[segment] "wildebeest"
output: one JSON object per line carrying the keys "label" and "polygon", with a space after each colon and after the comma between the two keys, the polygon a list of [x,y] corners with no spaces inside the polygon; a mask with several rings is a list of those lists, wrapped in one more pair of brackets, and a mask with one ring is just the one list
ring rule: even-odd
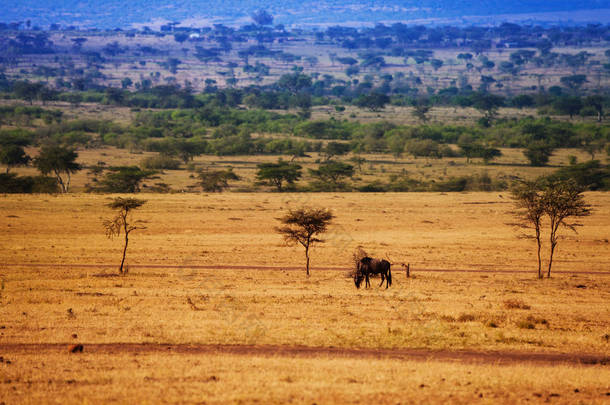
{"label": "wildebeest", "polygon": [[357,269],[354,275],[354,281],[357,288],[360,288],[363,279],[365,279],[365,289],[370,286],[369,276],[377,274],[381,275],[381,282],[379,286],[383,285],[383,282],[386,281],[386,289],[392,284],[391,268],[391,263],[384,259],[376,259],[368,257],[364,257],[357,262]]}

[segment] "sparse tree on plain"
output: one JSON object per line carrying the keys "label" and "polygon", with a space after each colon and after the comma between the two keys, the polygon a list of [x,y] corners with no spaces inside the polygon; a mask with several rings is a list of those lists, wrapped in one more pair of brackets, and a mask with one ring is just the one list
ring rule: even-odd
{"label": "sparse tree on plain", "polygon": [[494,119],[496,118],[498,112],[498,108],[504,105],[504,98],[500,96],[486,93],[482,94],[481,93],[476,95],[473,106],[475,108],[484,114],[484,115],[479,122],[485,127],[489,127]]}
{"label": "sparse tree on plain", "polygon": [[78,155],[74,149],[69,148],[58,145],[43,146],[38,157],[34,160],[34,164],[44,176],[52,172],[55,176],[59,185],[61,186],[62,192],[67,193],[69,190],[71,179],[71,174],[75,173],[81,169],[81,165],[76,162]]}
{"label": "sparse tree on plain", "polygon": [[536,141],[530,142],[523,152],[525,156],[529,161],[531,166],[545,166],[548,162],[553,153],[554,149],[550,144],[543,140]]}
{"label": "sparse tree on plain", "polygon": [[520,221],[519,226],[525,228],[533,228],[535,232],[535,237],[537,244],[538,278],[543,278],[541,254],[542,243],[541,238],[541,225],[544,212],[542,201],[542,194],[539,185],[536,181],[521,181],[512,189],[512,197],[517,208],[516,215]]}
{"label": "sparse tree on plain", "polygon": [[117,215],[113,219],[104,221],[103,224],[108,238],[119,237],[122,231],[124,234],[124,245],[121,263],[119,269],[119,274],[125,274],[124,265],[129,239],[129,234],[136,229],[145,229],[145,227],[140,225],[144,222],[140,220],[131,221],[130,216],[130,212],[142,206],[146,201],[141,199],[116,197],[111,203],[106,205],[110,208],[117,211]]}
{"label": "sparse tree on plain", "polygon": [[594,109],[597,114],[597,121],[602,122],[604,115],[604,97],[600,95],[590,95],[585,100],[585,105],[590,107]]}
{"label": "sparse tree on plain", "polygon": [[338,156],[347,154],[350,150],[350,145],[346,143],[334,142],[330,142],[322,149],[321,154],[323,155],[326,162],[330,161],[334,156]]}
{"label": "sparse tree on plain", "polygon": [[581,225],[576,222],[566,222],[571,218],[575,218],[587,216],[591,214],[590,206],[585,202],[582,193],[584,189],[571,180],[567,181],[556,181],[550,182],[546,185],[542,200],[544,212],[549,217],[550,227],[550,252],[547,277],[550,277],[554,253],[559,239],[558,232],[561,227],[565,227],[575,232],[577,226]]}
{"label": "sparse tree on plain", "polygon": [[316,236],[325,233],[334,216],[330,210],[313,208],[298,208],[300,209],[291,210],[283,217],[280,220],[284,226],[275,228],[277,232],[284,236],[285,241],[290,244],[300,244],[305,248],[306,262],[306,271],[308,277],[310,274],[309,270],[310,264],[310,248],[316,243],[323,243],[324,241]]}
{"label": "sparse tree on plain", "polygon": [[119,193],[137,193],[141,191],[141,183],[145,180],[150,178],[157,172],[153,170],[143,170],[136,166],[122,166],[120,167],[110,167],[102,179],[95,186],[87,185],[85,190],[96,192]]}
{"label": "sparse tree on plain", "polygon": [[534,228],[537,243],[538,277],[543,279],[541,253],[542,243],[541,236],[542,222],[544,217],[548,218],[550,248],[547,274],[547,278],[550,278],[554,255],[559,239],[559,231],[561,227],[565,227],[575,232],[579,222],[567,222],[571,218],[577,218],[587,216],[591,214],[590,206],[584,200],[582,187],[572,180],[556,180],[542,179],[535,181],[523,181],[512,190],[513,199],[518,210],[516,214],[521,220],[520,226]]}
{"label": "sparse tree on plain", "polygon": [[0,163],[6,166],[6,173],[8,174],[11,168],[18,166],[26,166],[31,159],[25,152],[23,146],[16,144],[5,144],[3,145],[0,141]]}
{"label": "sparse tree on plain", "polygon": [[279,192],[283,192],[285,184],[292,185],[301,177],[301,166],[297,164],[284,161],[280,158],[277,163],[264,163],[258,164],[257,179],[262,184],[275,186]]}
{"label": "sparse tree on plain", "polygon": [[352,165],[338,161],[326,161],[319,165],[318,169],[308,169],[311,176],[316,178],[323,182],[336,186],[340,186],[343,179],[353,177],[354,173],[354,168]]}
{"label": "sparse tree on plain", "polygon": [[431,108],[429,102],[429,100],[422,98],[413,103],[414,109],[412,113],[414,117],[418,118],[422,123],[427,123],[428,119],[427,115]]}
{"label": "sparse tree on plain", "polygon": [[353,163],[358,170],[358,172],[362,174],[362,165],[366,163],[366,159],[362,157],[359,155],[355,155],[348,160]]}
{"label": "sparse tree on plain", "polygon": [[229,187],[229,180],[239,180],[239,176],[236,175],[230,167],[229,169],[225,170],[206,170],[199,173],[199,182],[204,192],[221,192],[225,189]]}

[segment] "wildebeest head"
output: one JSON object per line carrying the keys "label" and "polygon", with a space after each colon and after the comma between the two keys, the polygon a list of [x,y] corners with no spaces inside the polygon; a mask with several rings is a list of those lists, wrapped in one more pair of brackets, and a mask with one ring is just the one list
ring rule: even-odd
{"label": "wildebeest head", "polygon": [[358,271],[354,274],[354,278],[355,286],[358,288],[360,288],[360,286],[364,278],[364,275]]}
{"label": "wildebeest head", "polygon": [[368,273],[368,267],[369,267],[372,260],[370,257],[365,257],[361,259],[360,260],[357,264],[356,272],[354,274],[354,278],[355,286],[360,289],[360,286],[365,277],[365,274]]}

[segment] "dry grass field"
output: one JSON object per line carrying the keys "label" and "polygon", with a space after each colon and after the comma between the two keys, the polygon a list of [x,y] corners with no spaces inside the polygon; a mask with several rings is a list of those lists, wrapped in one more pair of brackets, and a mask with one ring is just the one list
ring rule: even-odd
{"label": "dry grass field", "polygon": [[[148,202],[134,214],[148,227],[132,234],[127,258],[129,274],[116,277],[122,241],[106,239],[101,222],[113,214],[104,206],[113,196],[75,194],[62,196],[13,195],[0,197],[0,244],[3,254],[0,274],[0,403],[66,402],[71,403],[368,403],[497,402],[607,403],[610,391],[609,350],[610,316],[610,201],[607,193],[586,193],[595,213],[584,219],[578,235],[566,233],[559,245],[552,279],[540,281],[535,278],[535,246],[512,223],[510,196],[496,193],[424,194],[204,194],[138,195]],[[312,277],[305,277],[303,248],[286,246],[274,229],[285,209],[305,205],[331,208],[337,216],[323,243],[312,250]],[[369,253],[411,263],[412,275],[408,280],[400,266],[394,265],[392,288],[357,289],[346,275],[356,246],[363,246]],[[69,353],[71,344],[83,344],[83,353]]]}

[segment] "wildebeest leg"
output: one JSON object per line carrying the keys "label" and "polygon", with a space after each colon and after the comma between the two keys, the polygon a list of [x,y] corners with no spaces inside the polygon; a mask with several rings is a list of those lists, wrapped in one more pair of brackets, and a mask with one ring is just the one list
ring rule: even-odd
{"label": "wildebeest leg", "polygon": [[383,272],[381,273],[380,274],[381,278],[381,282],[379,286],[377,287],[381,287],[383,284],[385,280],[385,276]]}
{"label": "wildebeest leg", "polygon": [[370,284],[369,275],[370,274],[366,273],[365,278],[365,287],[368,288],[370,287]]}

